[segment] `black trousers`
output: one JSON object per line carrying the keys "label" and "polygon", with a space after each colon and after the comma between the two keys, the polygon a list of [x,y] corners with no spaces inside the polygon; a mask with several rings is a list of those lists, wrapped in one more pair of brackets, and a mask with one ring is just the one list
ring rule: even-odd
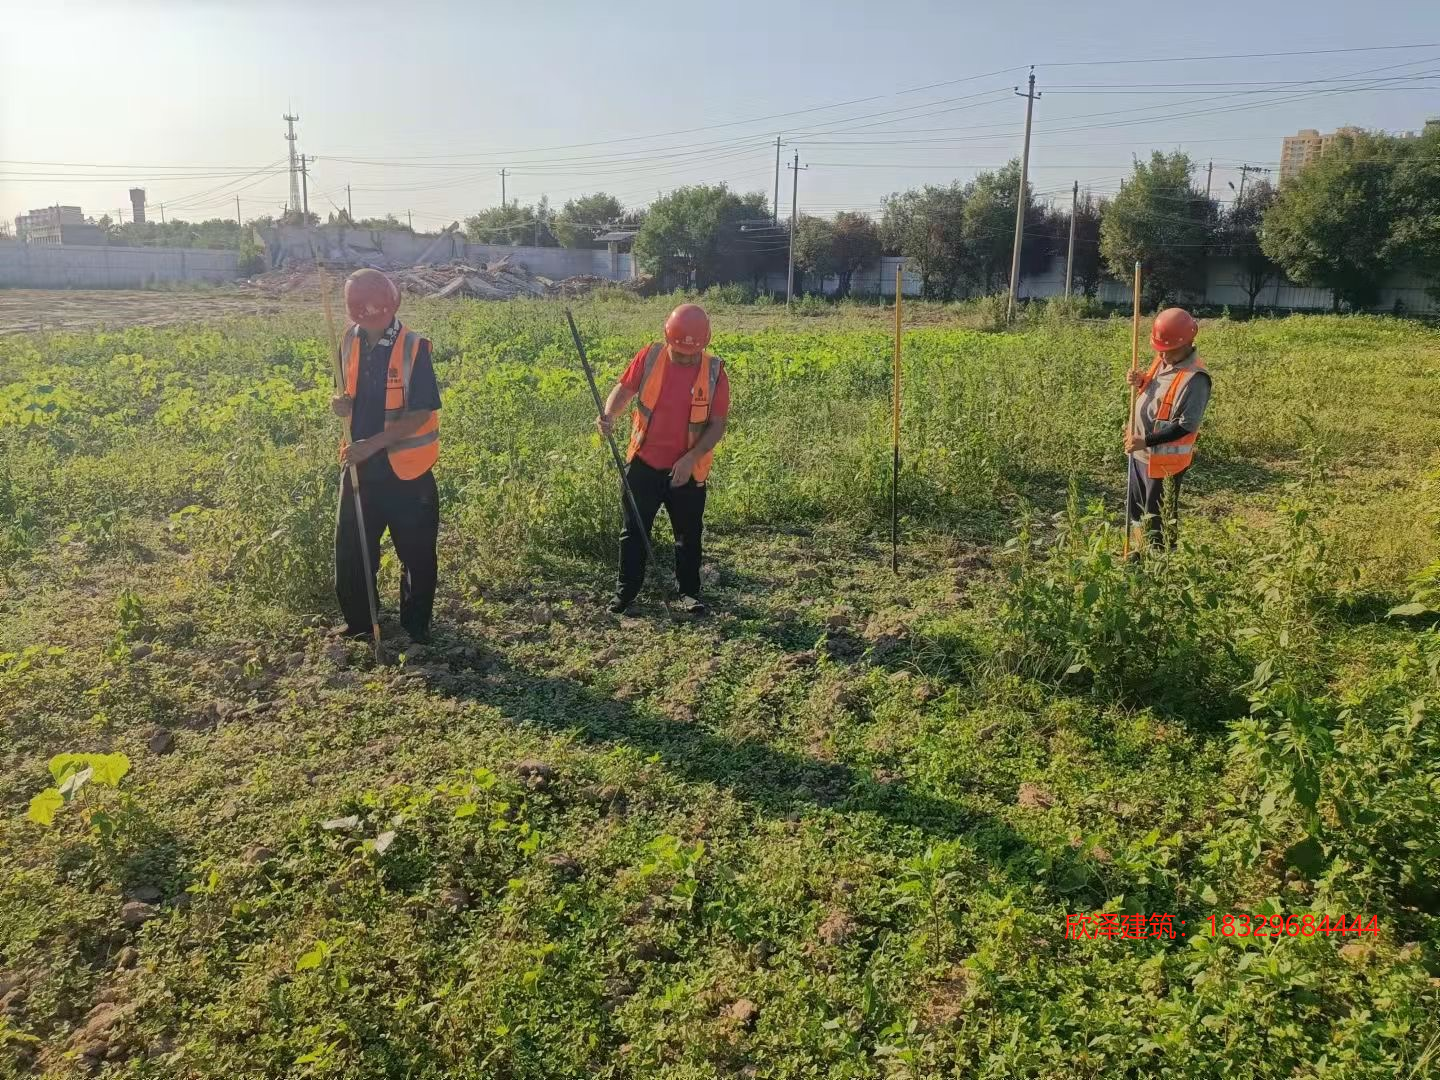
{"label": "black trousers", "polygon": [[1129,460],[1128,519],[1133,524],[1143,524],[1147,531],[1150,547],[1162,549],[1173,549],[1178,537],[1180,488],[1185,469],[1169,478],[1151,478],[1146,473],[1146,466],[1132,455]]}
{"label": "black trousers", "polygon": [[[437,581],[438,491],[432,471],[410,481],[397,478],[383,452],[360,466],[360,493],[372,574],[370,585],[379,566],[381,536],[388,530],[402,567],[400,605],[400,623],[412,636],[428,633]],[[343,473],[335,539],[335,587],[341,610],[351,630],[359,631],[371,626],[364,567],[356,524],[349,469]]]}
{"label": "black trousers", "polygon": [[700,597],[703,517],[706,500],[706,487],[692,479],[682,486],[672,487],[669,472],[656,469],[636,457],[627,466],[626,475],[642,520],[636,523],[621,492],[625,525],[620,538],[620,561],[617,595],[628,600],[637,595],[643,586],[646,564],[645,541],[660,507],[666,508],[675,539],[675,565],[677,584],[682,595]]}

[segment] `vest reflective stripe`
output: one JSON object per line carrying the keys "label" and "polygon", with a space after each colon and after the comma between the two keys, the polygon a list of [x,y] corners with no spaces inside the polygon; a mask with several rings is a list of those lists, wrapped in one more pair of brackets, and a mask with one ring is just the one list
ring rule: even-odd
{"label": "vest reflective stripe", "polygon": [[[1160,478],[1177,475],[1192,464],[1198,432],[1193,432],[1175,440],[1150,447],[1146,455],[1147,477]],[[1169,376],[1169,383],[1157,407],[1155,419],[1157,423],[1170,421],[1183,388],[1196,372],[1207,372],[1206,366],[1193,350],[1184,362],[1165,374]],[[1162,360],[1158,355],[1146,375],[1145,386],[1149,387],[1162,372]]]}
{"label": "vest reflective stripe", "polygon": [[[409,387],[422,337],[402,325],[391,348],[386,379],[385,427],[390,428],[405,416]],[[433,467],[438,458],[438,414],[432,411],[425,424],[413,435],[392,443],[386,451],[392,469],[400,479],[415,479]],[[347,395],[354,399],[357,390],[361,350],[361,338],[353,326],[347,329],[342,347],[346,355],[345,384]]]}
{"label": "vest reflective stripe", "polygon": [[[660,399],[665,375],[670,363],[669,350],[663,343],[653,343],[647,351],[641,377],[641,385],[632,419],[632,432],[627,458],[632,461],[643,445],[654,410]],[[691,392],[690,415],[688,419],[687,446],[694,447],[708,427],[716,389],[723,362],[706,351],[699,362]],[[707,480],[713,460],[713,449],[698,460],[692,474],[696,482],[702,484]]]}

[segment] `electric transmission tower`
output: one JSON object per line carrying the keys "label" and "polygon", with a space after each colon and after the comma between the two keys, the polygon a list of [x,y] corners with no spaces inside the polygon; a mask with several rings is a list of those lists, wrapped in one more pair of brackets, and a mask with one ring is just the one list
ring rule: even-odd
{"label": "electric transmission tower", "polygon": [[300,166],[296,151],[296,143],[297,137],[295,133],[294,124],[301,118],[297,115],[287,114],[282,117],[287,122],[288,130],[285,137],[288,144],[290,195],[290,201],[289,205],[292,212],[300,212],[302,204],[302,199],[300,187]]}

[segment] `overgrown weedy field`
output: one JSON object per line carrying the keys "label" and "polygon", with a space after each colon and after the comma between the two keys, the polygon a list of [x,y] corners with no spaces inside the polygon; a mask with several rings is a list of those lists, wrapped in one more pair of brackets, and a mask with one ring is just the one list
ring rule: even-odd
{"label": "overgrown weedy field", "polygon": [[[442,580],[435,641],[386,668],[328,634],[336,439],[321,313],[0,340],[0,1075],[68,1077],[1374,1077],[1440,1076],[1440,331],[1388,318],[1324,317],[1203,325],[1201,341],[1217,390],[1187,493],[1183,550],[1127,569],[1117,560],[1128,321],[1073,323],[1036,313],[1006,334],[969,327],[970,310],[917,304],[906,332],[901,573],[888,565],[890,337],[886,310],[850,304],[792,317],[766,307],[711,305],[736,404],[711,486],[708,621],[672,621],[652,588],[637,619],[604,614],[619,521],[614,480],[556,304],[410,305],[401,315],[434,338],[442,393]],[[655,332],[672,300],[596,296],[575,312],[606,380]],[[1156,937],[1071,937],[1067,915],[1142,915]],[[1242,919],[1277,916],[1278,937],[1226,936]],[[393,612],[397,569],[386,556],[382,598]],[[1322,920],[1373,932],[1308,932]]]}

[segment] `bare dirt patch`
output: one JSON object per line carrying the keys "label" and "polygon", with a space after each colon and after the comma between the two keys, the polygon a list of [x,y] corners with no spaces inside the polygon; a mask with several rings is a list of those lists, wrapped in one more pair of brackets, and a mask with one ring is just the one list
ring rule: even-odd
{"label": "bare dirt patch", "polygon": [[70,330],[105,327],[156,326],[197,322],[238,315],[276,315],[285,305],[271,297],[237,289],[182,291],[104,290],[42,290],[0,289],[0,335],[51,330]]}

